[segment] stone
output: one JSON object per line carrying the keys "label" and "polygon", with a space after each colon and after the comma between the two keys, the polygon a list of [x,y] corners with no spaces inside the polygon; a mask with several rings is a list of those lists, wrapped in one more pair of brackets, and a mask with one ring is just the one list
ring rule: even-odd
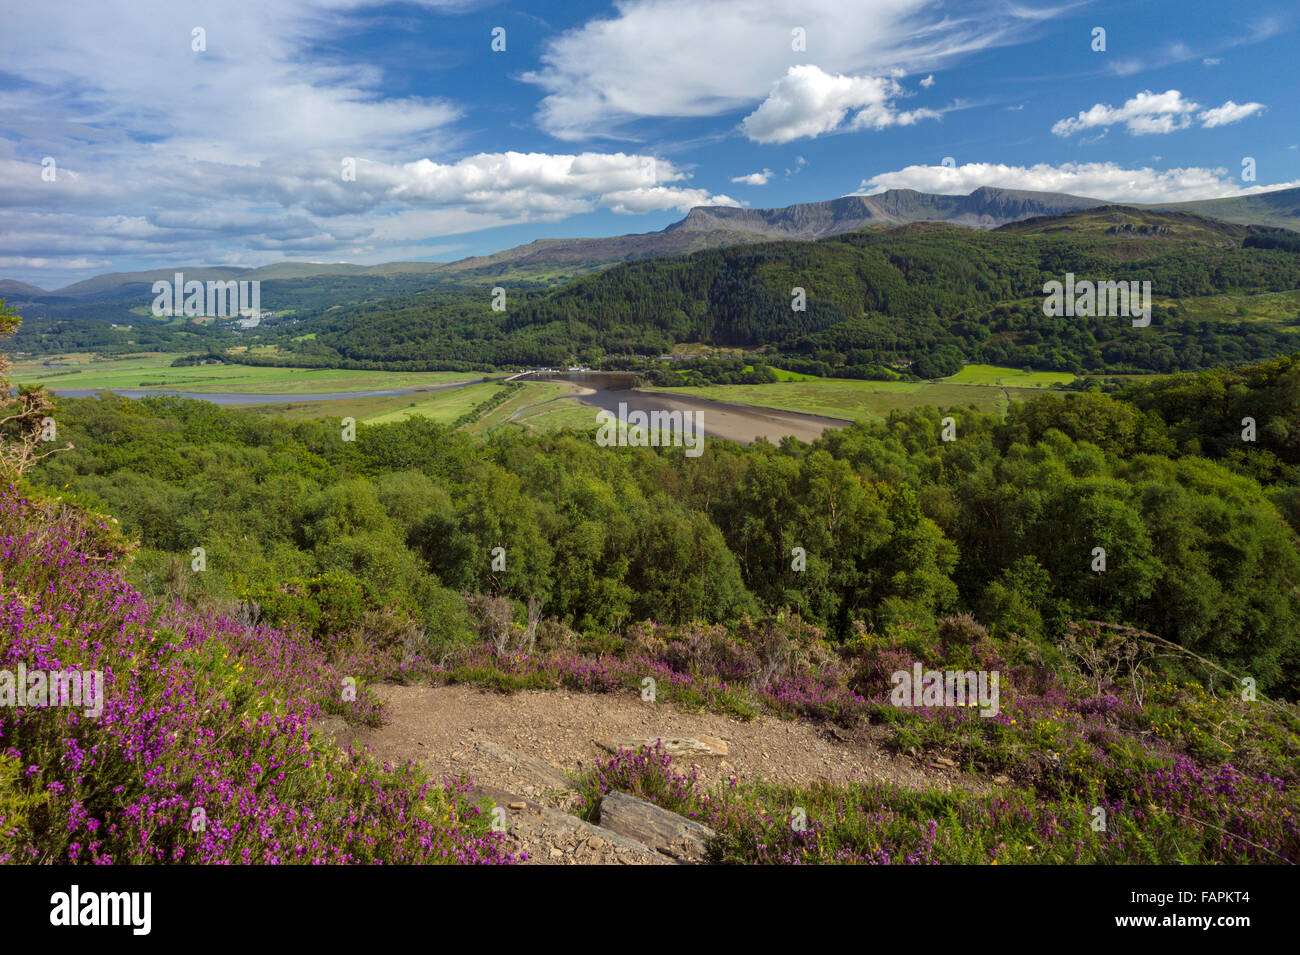
{"label": "stone", "polygon": [[503,747],[489,741],[479,741],[475,746],[481,753],[501,761],[512,776],[518,773],[528,778],[536,786],[544,790],[556,790],[565,791],[573,788],[561,770],[542,760],[524,753]]}
{"label": "stone", "polygon": [[603,740],[595,741],[599,747],[615,754],[621,749],[635,751],[644,746],[653,748],[657,743],[661,743],[665,752],[673,756],[727,756],[729,752],[727,743],[715,737],[703,736],[694,738],[666,735],[655,737],[613,737]]}
{"label": "stone", "polygon": [[716,834],[708,827],[642,799],[620,792],[612,792],[602,797],[599,823],[601,828],[637,841],[670,857],[684,861],[702,861],[706,856],[706,842]]}

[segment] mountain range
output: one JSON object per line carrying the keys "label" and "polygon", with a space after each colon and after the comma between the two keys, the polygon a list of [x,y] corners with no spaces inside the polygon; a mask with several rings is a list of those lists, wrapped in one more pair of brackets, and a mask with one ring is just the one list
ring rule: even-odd
{"label": "mountain range", "polygon": [[[488,255],[471,257],[448,263],[398,262],[373,265],[285,262],[254,268],[188,266],[133,272],[107,273],[51,291],[13,280],[0,280],[0,297],[15,301],[92,300],[140,295],[140,288],[184,272],[187,279],[203,281],[310,279],[331,276],[388,278],[420,275],[451,282],[486,277],[507,280],[570,278],[611,264],[689,253],[706,249],[780,240],[809,241],[866,228],[934,221],[981,229],[992,229],[1021,221],[1112,205],[1102,200],[1059,193],[980,187],[966,195],[933,194],[903,189],[769,209],[705,206],[692,208],[682,220],[656,232],[599,238],[543,239]],[[1125,208],[1186,211],[1240,225],[1261,225],[1300,230],[1300,187],[1239,197],[1164,204],[1129,204]]]}

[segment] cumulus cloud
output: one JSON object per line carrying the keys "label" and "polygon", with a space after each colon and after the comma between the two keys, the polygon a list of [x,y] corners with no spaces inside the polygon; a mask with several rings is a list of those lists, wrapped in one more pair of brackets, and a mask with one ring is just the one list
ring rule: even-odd
{"label": "cumulus cloud", "polygon": [[933,75],[931,74],[919,81],[919,85],[923,88],[929,88],[933,86],[935,81]]}
{"label": "cumulus cloud", "polygon": [[991,163],[971,163],[958,166],[910,166],[900,170],[878,174],[860,183],[859,194],[870,195],[892,189],[912,189],[923,192],[964,195],[981,186],[1064,193],[1115,202],[1155,203],[1189,201],[1251,194],[1298,186],[1300,181],[1243,187],[1226,168],[1187,167],[1165,170],[1125,168],[1113,163],[1073,163],[1020,166]]}
{"label": "cumulus cloud", "polygon": [[956,18],[930,0],[770,0],[761,4],[748,0],[622,0],[613,10],[551,40],[542,55],[540,68],[521,76],[545,92],[537,113],[538,123],[550,134],[567,139],[620,135],[619,127],[638,118],[715,116],[752,107],[770,93],[773,77],[782,76],[794,60],[790,30],[802,26],[820,67],[829,73],[856,77],[886,75],[896,68],[912,73],[931,69],[965,55],[1016,42],[1042,18],[1025,4],[980,4]]}
{"label": "cumulus cloud", "polygon": [[1167,132],[1187,127],[1191,122],[1191,115],[1199,108],[1198,104],[1184,99],[1179,90],[1170,90],[1163,93],[1141,92],[1120,107],[1099,103],[1072,118],[1062,119],[1053,125],[1052,131],[1056,136],[1066,137],[1082,130],[1124,123],[1132,134]]}
{"label": "cumulus cloud", "polygon": [[766,168],[761,171],[735,177],[731,178],[730,182],[754,186],[761,186],[767,184],[773,174],[772,170]]}
{"label": "cumulus cloud", "polygon": [[1237,104],[1229,100],[1221,106],[1203,110],[1200,104],[1185,98],[1179,90],[1168,90],[1162,93],[1142,91],[1119,107],[1099,103],[1073,117],[1060,120],[1053,125],[1052,132],[1059,137],[1067,137],[1081,131],[1098,127],[1107,128],[1122,123],[1133,135],[1164,134],[1190,127],[1195,120],[1200,120],[1204,127],[1209,128],[1239,121],[1263,109],[1263,104],[1257,103]]}
{"label": "cumulus cloud", "polygon": [[707,190],[695,189],[656,187],[640,187],[633,189],[609,193],[601,197],[601,202],[615,213],[624,214],[639,214],[673,208],[684,213],[696,206],[710,205],[740,207],[739,202],[725,195],[712,195]]}
{"label": "cumulus cloud", "polygon": [[1198,116],[1205,128],[1212,128],[1233,123],[1248,117],[1264,109],[1264,105],[1256,102],[1241,104],[1237,104],[1230,100],[1220,106],[1206,110]]}
{"label": "cumulus cloud", "polygon": [[688,175],[671,162],[648,155],[588,152],[573,154],[504,152],[475,154],[451,163],[425,159],[402,163],[356,158],[354,180],[344,180],[338,160],[324,155],[255,165],[191,164],[158,157],[126,179],[59,172],[55,183],[41,181],[39,164],[0,160],[0,255],[31,269],[67,271],[85,267],[74,263],[118,257],[143,260],[242,261],[250,256],[254,264],[286,258],[326,258],[378,261],[434,255],[451,247],[430,240],[513,224],[550,221],[599,209],[630,215],[669,210],[684,212],[697,205],[740,205],[732,197],[689,186]]}
{"label": "cumulus cloud", "polygon": [[706,190],[664,185],[688,178],[670,162],[643,155],[616,153],[555,154],[507,152],[475,155],[450,164],[424,159],[399,166],[368,164],[357,182],[380,183],[389,197],[415,203],[460,204],[500,212],[533,211],[548,214],[586,211],[598,206],[624,213],[640,213],[705,204],[738,205],[726,196],[712,196]]}
{"label": "cumulus cloud", "polygon": [[893,101],[905,93],[895,76],[885,77],[830,75],[814,65],[793,66],[774,86],[762,105],[742,121],[741,127],[749,139],[762,143],[781,143],[800,138],[810,138],[839,129],[880,129],[894,125],[909,125],[923,118],[938,118],[939,113],[926,109],[898,111]]}

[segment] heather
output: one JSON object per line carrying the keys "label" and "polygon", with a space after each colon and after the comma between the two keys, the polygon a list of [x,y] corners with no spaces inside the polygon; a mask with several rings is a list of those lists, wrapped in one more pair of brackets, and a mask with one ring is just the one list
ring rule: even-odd
{"label": "heather", "polygon": [[[1122,784],[1127,772],[1169,766],[1180,756],[1206,767],[1228,765],[1294,782],[1300,777],[1300,719],[1293,704],[1260,698],[1249,701],[1213,667],[1204,667],[1203,682],[1157,678],[1142,656],[1159,648],[1139,646],[1148,635],[1137,632],[1117,641],[1083,631],[1062,645],[1072,654],[1054,668],[1039,662],[1010,662],[1015,649],[1001,646],[980,623],[965,615],[943,618],[928,628],[904,627],[879,635],[861,629],[856,639],[838,648],[828,643],[823,632],[788,613],[723,626],[636,624],[616,647],[568,632],[532,647],[495,647],[491,641],[463,650],[426,674],[431,680],[476,682],[506,692],[534,689],[643,693],[651,679],[656,700],[751,719],[761,714],[854,727],[871,724],[884,729],[884,743],[899,753],[944,757],[972,770],[1005,774],[1051,795]],[[999,712],[984,716],[976,706],[897,706],[891,698],[891,676],[920,662],[926,669],[989,670],[1000,675]]]}
{"label": "heather", "polygon": [[[928,631],[910,628],[879,636],[862,630],[854,642],[836,652],[796,616],[744,621],[736,628],[642,624],[632,628],[623,653],[573,646],[499,651],[488,643],[470,651],[434,678],[475,682],[509,692],[524,688],[636,693],[652,678],[657,699],[752,719],[762,714],[879,730],[878,740],[898,754],[940,760],[993,782],[994,795],[908,791],[882,786],[821,786],[800,790],[751,783],[705,793],[692,771],[678,771],[663,751],[619,754],[583,779],[584,814],[597,815],[600,794],[616,789],[644,797],[719,829],[714,858],[732,862],[1274,863],[1300,860],[1300,805],[1294,789],[1300,767],[1300,722],[1292,706],[1264,699],[1246,700],[1231,686],[1212,690],[1195,681],[1154,680],[1141,662],[1140,635],[1110,640],[1082,629],[1064,646],[1075,655],[1054,672],[1041,665],[1008,662],[985,628],[969,617],[944,618]],[[927,667],[987,667],[1002,672],[1000,713],[984,717],[976,707],[899,707],[890,700],[890,673],[910,669],[914,659]],[[789,815],[800,807],[811,821],[805,831],[791,828]],[[1105,829],[1095,829],[1098,809],[1105,812]],[[1220,674],[1208,667],[1207,683]]]}
{"label": "heather", "polygon": [[104,711],[96,718],[68,706],[0,710],[0,861],[40,863],[498,863],[514,861],[500,834],[492,832],[463,780],[435,785],[412,766],[382,766],[371,756],[323,744],[312,738],[312,723],[327,712],[369,724],[383,718],[378,700],[361,684],[352,700],[343,692],[345,676],[372,675],[397,662],[378,655],[325,654],[309,635],[215,617],[150,601],[123,581],[118,564],[130,548],[109,520],[59,502],[23,498],[11,488],[0,497],[0,668],[103,670],[105,687]]}
{"label": "heather", "polygon": [[680,771],[660,746],[624,751],[595,767],[581,782],[582,814],[595,819],[602,794],[616,790],[628,792],[712,827],[717,834],[708,844],[712,862],[751,864],[1219,864],[1295,863],[1300,857],[1299,805],[1280,780],[1264,774],[1252,777],[1225,766],[1211,773],[1180,757],[1169,769],[1127,776],[1122,793],[1112,797],[1089,793],[1046,800],[1017,788],[980,796],[963,792],[909,791],[874,784],[834,785],[823,781],[807,788],[736,782],[705,791],[693,770]]}

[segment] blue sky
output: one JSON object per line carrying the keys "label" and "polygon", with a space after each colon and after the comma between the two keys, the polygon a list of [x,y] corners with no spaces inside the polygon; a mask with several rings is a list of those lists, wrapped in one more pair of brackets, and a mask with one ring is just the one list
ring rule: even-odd
{"label": "blue sky", "polygon": [[[1300,185],[1300,97],[1296,63],[1298,18],[1288,3],[1018,2],[634,0],[618,3],[372,3],[365,0],[261,0],[251,3],[102,1],[21,5],[7,0],[0,37],[0,275],[51,288],[103,272],[192,264],[258,265],[278,261],[447,261],[550,236],[607,235],[658,230],[701,203],[769,207],[902,187],[961,194],[981,185],[1050,190],[1132,202],[1198,199]],[[1242,179],[1245,159],[1253,160],[1254,179]],[[491,49],[503,29],[505,50]]]}

